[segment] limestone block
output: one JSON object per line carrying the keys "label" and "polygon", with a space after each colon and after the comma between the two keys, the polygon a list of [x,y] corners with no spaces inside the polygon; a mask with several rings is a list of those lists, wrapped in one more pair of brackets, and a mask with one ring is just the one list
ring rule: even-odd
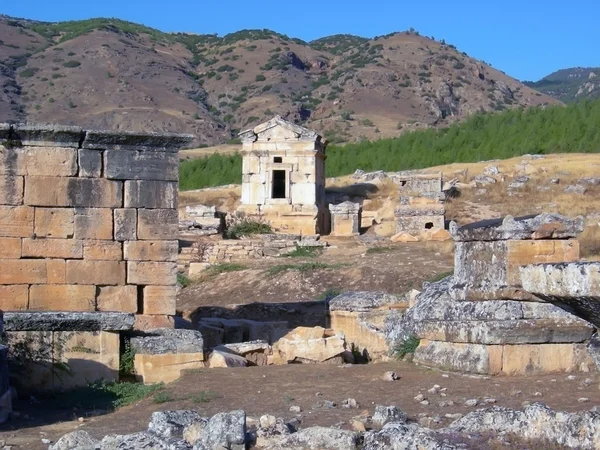
{"label": "limestone block", "polygon": [[73,178],[42,176],[28,176],[25,180],[25,204],[33,206],[69,207],[79,207],[116,208],[121,207],[123,194],[121,182],[108,180],[100,178]]}
{"label": "limestone block", "polygon": [[335,332],[344,336],[347,344],[352,346],[359,351],[365,351],[370,359],[377,359],[388,353],[389,347],[386,341],[384,334],[362,320],[363,313],[346,311],[330,311],[329,315],[330,321],[329,325]]}
{"label": "limestone block", "polygon": [[7,163],[1,165],[0,170],[0,175],[4,174],[9,175],[18,175],[67,177],[76,175],[78,170],[77,163],[77,150],[73,148],[57,147],[6,147],[0,146],[0,158]]}
{"label": "limestone block", "polygon": [[72,259],[83,258],[83,243],[81,240],[73,239],[48,239],[44,238],[40,239],[36,239],[24,238],[22,244],[22,256],[26,258],[57,258]]}
{"label": "limestone block", "polygon": [[24,189],[23,187],[24,179],[20,176],[0,176],[0,204],[5,205],[19,205],[23,204],[23,193]]}
{"label": "limestone block", "polygon": [[157,383],[161,382],[168,383],[176,380],[180,378],[183,370],[197,369],[204,368],[204,353],[179,353],[177,354],[158,354],[154,355],[148,354],[136,354],[134,360],[134,368],[137,378],[147,384]]}
{"label": "limestone block", "polygon": [[0,206],[0,236],[7,237],[31,237],[34,230],[34,209],[27,206]]}
{"label": "limestone block", "polygon": [[112,240],[113,236],[113,217],[112,210],[107,208],[78,208],[75,210],[74,223],[74,239]]}
{"label": "limestone block", "polygon": [[124,243],[124,252],[125,260],[132,261],[177,261],[178,254],[179,242],[175,240],[169,241],[163,240],[161,241],[128,241]]}
{"label": "limestone block", "polygon": [[23,145],[28,146],[59,147],[79,147],[80,143],[84,136],[84,132],[80,127],[59,125],[25,124],[14,124],[12,127],[12,133],[11,138],[20,141]]}
{"label": "limestone block", "polygon": [[66,261],[63,259],[46,259],[47,279],[48,284],[66,284]]}
{"label": "limestone block", "polygon": [[13,284],[42,284],[47,282],[46,262],[41,259],[32,259],[28,260],[0,260],[0,285]]}
{"label": "limestone block", "polygon": [[126,272],[125,262],[113,261],[96,261],[74,260],[68,260],[66,266],[66,277],[67,283],[72,284],[103,285],[124,285]]}
{"label": "limestone block", "polygon": [[114,209],[114,239],[118,241],[137,240],[137,209]]}
{"label": "limestone block", "polygon": [[142,331],[153,330],[159,328],[174,328],[174,320],[173,316],[167,315],[156,315],[136,314],[135,317],[134,330]]}
{"label": "limestone block", "polygon": [[126,151],[106,151],[104,157],[105,176],[109,179],[126,180],[148,180],[171,181],[178,181],[178,175],[179,161],[177,152],[160,152],[156,151],[148,152]]}
{"label": "limestone block", "polygon": [[243,367],[246,367],[249,363],[245,357],[238,355],[234,353],[221,350],[213,350],[210,355],[208,361],[208,367],[211,368]]}
{"label": "limestone block", "polygon": [[123,331],[132,330],[134,323],[134,314],[114,312],[27,312],[17,311],[19,312],[9,312],[4,314],[4,320],[5,330],[10,331],[36,330],[41,331]]}
{"label": "limestone block", "polygon": [[308,328],[299,326],[273,344],[273,363],[307,362],[305,361],[322,362],[341,355],[345,353],[346,349],[346,345],[344,339],[336,335],[331,330],[327,331],[321,327]]}
{"label": "limestone block", "polygon": [[83,256],[85,260],[111,260],[118,261],[123,259],[123,254],[122,243],[108,240],[86,240],[83,244]]}
{"label": "limestone block", "polygon": [[97,295],[96,299],[98,311],[110,311],[134,313],[138,312],[137,286],[129,286],[101,286],[97,288]]}
{"label": "limestone block", "polygon": [[137,237],[141,240],[171,240],[177,238],[178,234],[178,214],[177,210],[167,209],[138,209]]}
{"label": "limestone block", "polygon": [[29,293],[29,309],[41,311],[95,311],[96,307],[96,290],[95,286],[85,285],[31,285]]}
{"label": "limestone block", "polygon": [[497,345],[484,345],[421,340],[419,347],[416,350],[414,356],[414,362],[431,367],[435,367],[445,370],[449,370],[479,374],[497,374],[502,371],[503,357],[503,346]]}
{"label": "limestone block", "polygon": [[143,208],[160,209],[158,208],[168,209],[177,208],[178,192],[178,183],[176,182],[142,180],[125,181],[124,204],[125,208]]}
{"label": "limestone block", "polygon": [[173,262],[143,262],[131,261],[127,263],[127,280],[129,284],[168,286],[174,286],[176,283],[177,265]]}
{"label": "limestone block", "polygon": [[83,149],[78,149],[79,175],[81,177],[101,177],[102,173],[102,152],[100,151]]}
{"label": "limestone block", "polygon": [[36,237],[61,238],[72,238],[74,234],[74,216],[75,212],[73,208],[43,208],[37,207],[34,212],[35,218],[34,232]]}
{"label": "limestone block", "polygon": [[508,267],[507,282],[512,285],[520,285],[520,278],[519,267],[524,265],[546,263],[568,263],[577,261],[579,258],[579,242],[576,240],[528,240],[526,241],[508,241],[507,246],[507,263]]}
{"label": "limestone block", "polygon": [[524,345],[504,346],[503,361],[502,372],[507,375],[528,375],[535,374],[571,371],[579,371],[582,365],[593,369],[594,364],[589,355],[581,351],[585,349],[585,345],[569,344],[545,344],[543,345]]}
{"label": "limestone block", "polygon": [[26,310],[28,306],[28,285],[18,285],[16,286],[0,286],[0,309],[7,311]]}
{"label": "limestone block", "polygon": [[195,136],[187,134],[163,133],[154,133],[127,131],[107,131],[87,130],[82,147],[88,149],[99,149],[122,150],[142,152],[172,152],[177,153],[179,148],[190,143]]}
{"label": "limestone block", "polygon": [[143,292],[143,313],[153,315],[175,315],[176,311],[176,302],[177,286],[145,286]]}
{"label": "limestone block", "polygon": [[0,259],[17,259],[21,258],[22,253],[21,248],[21,239],[17,238],[6,238],[0,237]]}
{"label": "limestone block", "polygon": [[316,189],[315,184],[311,183],[297,183],[291,185],[291,198],[293,204],[314,204],[316,200]]}

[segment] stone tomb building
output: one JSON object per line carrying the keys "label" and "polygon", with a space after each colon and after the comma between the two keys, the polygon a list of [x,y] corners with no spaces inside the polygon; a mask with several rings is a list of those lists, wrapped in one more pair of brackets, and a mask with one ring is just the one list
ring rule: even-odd
{"label": "stone tomb building", "polygon": [[329,216],[325,201],[325,149],[327,142],[316,132],[294,124],[277,116],[272,119],[240,134],[242,142],[243,171],[241,204],[237,212],[247,217],[256,217],[269,223],[278,232],[308,235],[329,233]]}
{"label": "stone tomb building", "polygon": [[395,209],[394,214],[396,221],[396,233],[405,233],[412,236],[426,238],[437,231],[444,230],[445,224],[445,209],[443,204],[442,179],[442,173],[436,174],[412,175],[404,177],[396,177],[395,181],[399,186],[400,205]]}
{"label": "stone tomb building", "polygon": [[[192,136],[184,135],[87,131],[77,127],[0,124],[0,310],[4,310],[4,327],[9,345],[25,341],[42,359],[25,379],[42,389],[86,384],[100,378],[107,380],[117,379],[123,334],[135,329],[142,330],[173,326],[176,303],[176,282],[178,246],[178,148],[190,142]],[[53,370],[57,363],[67,364],[72,370],[72,375],[59,377]],[[202,357],[195,355],[193,361],[197,362]]]}

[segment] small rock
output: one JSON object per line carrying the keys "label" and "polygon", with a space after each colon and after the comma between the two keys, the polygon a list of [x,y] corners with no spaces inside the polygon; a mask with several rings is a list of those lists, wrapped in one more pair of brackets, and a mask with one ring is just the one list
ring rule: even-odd
{"label": "small rock", "polygon": [[406,422],[408,415],[404,412],[395,406],[385,406],[377,405],[374,413],[372,419],[373,423],[377,425],[382,426],[389,422]]}
{"label": "small rock", "polygon": [[449,378],[449,375],[447,374],[442,374],[442,377],[447,378]]}
{"label": "small rock", "polygon": [[590,378],[586,378],[583,382],[586,386],[592,385],[594,382],[594,380]]}
{"label": "small rock", "polygon": [[269,428],[275,426],[277,419],[275,416],[271,415],[264,415],[259,418],[259,426],[262,428]]}
{"label": "small rock", "polygon": [[348,398],[342,402],[342,407],[345,408],[357,408],[358,406],[358,405],[355,399],[351,398]]}
{"label": "small rock", "polygon": [[463,417],[463,414],[459,413],[448,413],[450,414],[446,414],[445,417],[452,420],[457,420]]}
{"label": "small rock", "polygon": [[494,398],[486,397],[483,399],[484,403],[489,404],[494,404],[496,403],[496,399]]}
{"label": "small rock", "polygon": [[424,400],[425,398],[423,394],[418,394],[418,395],[414,397],[414,399],[416,402],[420,402]]}
{"label": "small rock", "polygon": [[587,398],[582,397],[584,398],[579,398],[578,401],[580,403],[586,403],[590,401],[590,400],[591,399]]}
{"label": "small rock", "polygon": [[424,400],[419,403],[424,406],[427,406],[431,403],[427,400]]}
{"label": "small rock", "polygon": [[78,420],[78,422],[82,423],[86,420],[82,417],[79,417]]}
{"label": "small rock", "polygon": [[533,395],[536,397],[541,397],[544,395],[540,392],[535,392]]}
{"label": "small rock", "polygon": [[47,445],[51,443],[52,441],[48,439],[43,438],[42,440],[41,438],[41,441],[42,443]]}
{"label": "small rock", "polygon": [[392,371],[388,371],[383,374],[382,379],[385,381],[394,381],[399,379],[399,376],[397,376],[396,372]]}
{"label": "small rock", "polygon": [[524,407],[524,408],[530,405],[532,403],[528,401],[524,401],[523,403],[522,401],[522,407]]}
{"label": "small rock", "polygon": [[292,405],[289,409],[289,411],[294,413],[298,413],[302,412],[302,411],[301,407],[296,405]]}
{"label": "small rock", "polygon": [[439,391],[439,386],[437,387],[435,386],[431,388],[426,391],[431,394],[437,394]]}
{"label": "small rock", "polygon": [[478,405],[478,400],[476,399],[468,399],[470,400],[466,400],[464,404],[466,406],[473,407]]}
{"label": "small rock", "polygon": [[566,377],[566,379],[571,381],[576,379],[577,377],[574,375],[570,375]]}
{"label": "small rock", "polygon": [[356,431],[361,432],[365,432],[366,430],[364,423],[358,420],[352,420],[351,423],[352,428]]}

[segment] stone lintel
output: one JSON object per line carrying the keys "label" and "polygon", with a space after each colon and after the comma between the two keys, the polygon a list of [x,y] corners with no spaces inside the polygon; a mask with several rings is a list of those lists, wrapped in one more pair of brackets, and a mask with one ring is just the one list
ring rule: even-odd
{"label": "stone lintel", "polygon": [[430,205],[425,204],[417,206],[401,206],[397,207],[394,211],[394,217],[404,217],[427,216],[437,216],[445,214],[445,207],[442,205]]}
{"label": "stone lintel", "polygon": [[44,124],[34,124],[22,123],[12,125],[9,139],[12,141],[20,141],[23,145],[32,146],[63,147],[78,147],[86,134],[81,127]]}
{"label": "stone lintel", "polygon": [[584,219],[581,215],[573,219],[559,214],[542,213],[536,216],[532,215],[514,218],[510,216],[500,219],[493,219],[477,222],[460,227],[453,221],[450,226],[450,232],[454,240],[459,242],[472,241],[487,241],[541,239],[561,239],[574,238],[584,230]]}
{"label": "stone lintel", "polygon": [[6,312],[4,315],[4,325],[5,331],[117,331],[132,330],[134,322],[134,314],[113,312]]}
{"label": "stone lintel", "polygon": [[172,353],[202,353],[204,346],[202,335],[199,331],[193,330],[162,328],[145,331],[143,336],[135,337],[131,339],[131,344],[136,353],[143,354],[156,355]]}
{"label": "stone lintel", "polygon": [[131,150],[161,151],[172,152],[176,152],[182,147],[190,143],[195,137],[189,134],[163,133],[120,132],[112,131],[93,131],[87,131],[82,146],[87,149]]}
{"label": "stone lintel", "polygon": [[329,211],[333,214],[358,214],[362,206],[358,203],[354,203],[349,201],[347,201],[340,204],[334,205],[329,205]]}

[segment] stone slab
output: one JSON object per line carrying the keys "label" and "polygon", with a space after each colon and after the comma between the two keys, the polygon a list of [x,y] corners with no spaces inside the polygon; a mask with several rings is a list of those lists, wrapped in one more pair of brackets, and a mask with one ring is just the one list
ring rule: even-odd
{"label": "stone slab", "polygon": [[177,286],[145,286],[143,289],[143,314],[160,315],[176,315],[176,302]]}
{"label": "stone slab", "polygon": [[4,163],[0,169],[0,174],[26,176],[47,176],[68,177],[77,175],[77,150],[73,148],[53,147],[49,146],[37,147],[25,146],[27,147],[6,147],[0,146],[0,158]]}
{"label": "stone slab", "polygon": [[137,238],[141,240],[172,240],[177,238],[178,234],[178,214],[177,210],[169,209],[138,209]]}
{"label": "stone slab", "polygon": [[46,208],[36,207],[34,213],[35,217],[34,232],[36,237],[45,238],[60,238],[64,239],[73,237],[74,233],[74,218],[75,210],[72,208]]}
{"label": "stone slab", "polygon": [[158,383],[162,382],[167,383],[175,381],[181,377],[182,371],[187,370],[200,369],[205,367],[204,358],[204,354],[200,352],[196,353],[160,354],[136,354],[134,358],[134,369],[136,374],[136,378],[146,384]]}
{"label": "stone slab", "polygon": [[124,331],[133,329],[134,319],[134,314],[111,312],[4,312],[4,329],[7,331]]}
{"label": "stone slab", "polygon": [[[28,295],[29,289],[27,285],[18,285],[14,286],[11,285],[7,286],[0,286],[0,304],[3,311],[9,311],[26,310],[28,307]],[[0,328],[0,335],[1,333],[1,326]],[[0,317],[0,323],[2,320]]]}
{"label": "stone slab", "polygon": [[104,155],[104,169],[106,178],[116,180],[147,180],[170,181],[178,181],[179,158],[176,152],[160,152],[106,151]]}
{"label": "stone slab", "polygon": [[24,178],[20,176],[0,175],[0,204],[5,205],[19,205],[23,204]]}
{"label": "stone slab", "polygon": [[28,176],[25,181],[25,203],[30,206],[73,207],[117,208],[122,207],[123,193],[122,182],[98,178],[84,178],[37,176]]}
{"label": "stone slab", "polygon": [[124,132],[108,131],[94,131],[86,131],[85,138],[82,143],[82,147],[86,149],[132,150],[142,152],[151,152],[156,151],[176,153],[182,147],[191,143],[195,136],[187,134],[163,133],[147,133],[128,131]]}
{"label": "stone slab", "polygon": [[127,285],[129,286],[99,286],[96,290],[96,302],[98,311],[108,311],[128,313],[138,313],[138,291],[137,286]]}
{"label": "stone slab", "polygon": [[74,239],[81,239],[104,240],[113,240],[113,214],[111,209],[107,208],[76,208],[74,219]]}
{"label": "stone slab", "polygon": [[147,285],[168,286],[176,285],[177,264],[173,262],[145,262],[129,261],[127,264],[127,282],[130,284]]}
{"label": "stone slab", "polygon": [[31,146],[39,145],[44,146],[71,147],[78,148],[85,135],[82,128],[75,126],[54,125],[34,124],[16,124],[12,126],[11,139],[19,141],[24,145]]}
{"label": "stone slab", "polygon": [[21,284],[43,284],[47,282],[47,277],[46,262],[42,259],[22,260],[0,260],[0,285]]}
{"label": "stone slab", "polygon": [[97,178],[101,177],[102,173],[103,165],[103,157],[102,152],[92,150],[80,149],[78,151],[79,175],[81,177],[93,177]]}
{"label": "stone slab", "polygon": [[0,236],[7,237],[31,237],[34,231],[34,208],[26,206],[0,206]]}
{"label": "stone slab", "polygon": [[89,261],[100,260],[105,260],[118,261],[123,259],[123,250],[122,243],[110,240],[87,240],[83,242],[83,255],[84,259]]}
{"label": "stone slab", "polygon": [[96,311],[96,290],[95,286],[85,285],[31,285],[29,292],[29,305],[28,309],[34,311],[55,311],[59,310],[66,311]]}
{"label": "stone slab", "polygon": [[154,241],[147,240],[149,241],[128,241],[124,243],[124,259],[128,261],[177,261],[178,256],[179,242],[176,240],[166,241],[168,240]]}
{"label": "stone slab", "polygon": [[128,208],[126,209],[114,209],[114,239],[117,241],[137,240],[137,209]]}
{"label": "stone slab", "polygon": [[22,253],[21,238],[8,238],[0,237],[0,259],[17,259],[21,258]]}
{"label": "stone slab", "polygon": [[125,208],[139,208],[162,209],[176,209],[178,202],[178,182],[143,180],[133,180],[131,181],[125,181],[124,194],[124,204]]}
{"label": "stone slab", "polygon": [[125,262],[113,261],[96,261],[74,260],[68,260],[66,264],[66,277],[67,283],[72,284],[103,285],[125,285],[126,271]]}
{"label": "stone slab", "polygon": [[22,241],[22,256],[25,258],[40,258],[79,259],[83,258],[83,241],[76,239],[46,239],[48,238],[36,239],[24,238]]}

